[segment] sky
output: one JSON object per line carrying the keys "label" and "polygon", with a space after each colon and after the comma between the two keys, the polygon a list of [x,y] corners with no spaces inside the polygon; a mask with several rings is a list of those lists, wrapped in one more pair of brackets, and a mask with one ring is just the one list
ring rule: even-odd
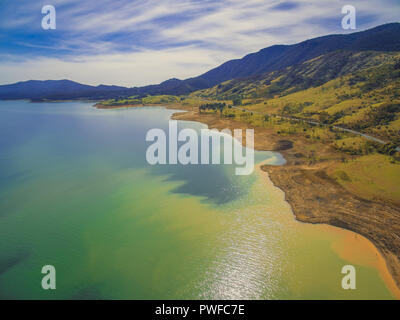
{"label": "sky", "polygon": [[[91,85],[110,84],[131,87],[158,83],[171,78],[183,79],[200,75],[228,60],[240,58],[247,54],[275,44],[291,44],[315,37],[335,33],[346,33],[364,30],[381,24],[400,21],[400,0],[203,0],[0,0],[0,85],[28,80],[67,79]],[[343,30],[341,23],[343,17],[342,10],[343,5],[352,5],[356,8],[357,30]],[[42,29],[42,8],[47,4],[56,8],[56,30],[46,30]]]}

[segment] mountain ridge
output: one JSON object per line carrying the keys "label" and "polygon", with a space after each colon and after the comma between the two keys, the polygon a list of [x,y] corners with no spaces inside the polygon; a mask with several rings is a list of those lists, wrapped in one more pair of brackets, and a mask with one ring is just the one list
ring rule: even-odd
{"label": "mountain ridge", "polygon": [[[346,50],[365,51],[369,50],[390,51],[400,51],[400,41],[390,37],[400,31],[400,23],[390,23],[367,30],[349,34],[337,34],[324,36],[306,40],[296,44],[290,45],[276,45],[265,48],[255,53],[251,53],[245,56],[241,59],[231,60],[207,72],[199,77],[207,79],[210,74],[214,74],[221,71],[230,72],[230,76],[223,76],[219,78],[218,82],[213,85],[232,79],[259,74],[280,69],[303,62],[327,53],[338,50]],[[263,63],[259,64],[255,70],[246,70],[249,64],[260,63],[260,56]],[[226,68],[233,66],[235,69],[234,73]],[[290,50],[290,55],[287,54]]]}
{"label": "mountain ridge", "polygon": [[327,82],[339,77],[350,74],[355,74],[360,71],[371,67],[378,66],[390,60],[396,61],[399,52],[361,51],[363,52],[345,51],[337,50],[292,66],[282,69],[251,76],[229,80],[207,89],[199,90],[191,94],[205,98],[230,99],[238,95],[244,98],[273,98],[276,94],[285,95],[310,88],[319,86]]}
{"label": "mountain ridge", "polygon": [[52,99],[56,100],[73,99],[106,99],[116,97],[140,96],[165,94],[176,95],[183,95],[199,90],[210,88],[225,81],[257,75],[282,69],[299,64],[322,55],[339,50],[360,52],[369,50],[382,51],[400,51],[400,23],[388,23],[367,30],[349,34],[335,34],[309,39],[293,45],[274,45],[249,54],[240,59],[230,60],[214,68],[199,76],[181,80],[173,78],[157,84],[140,87],[128,87],[102,85],[96,86],[85,85],[69,80],[31,80],[5,85],[0,85],[0,99],[28,99],[35,100]]}

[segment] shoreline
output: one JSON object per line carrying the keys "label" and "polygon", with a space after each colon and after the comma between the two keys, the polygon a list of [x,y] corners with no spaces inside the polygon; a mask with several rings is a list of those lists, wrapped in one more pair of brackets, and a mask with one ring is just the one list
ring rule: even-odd
{"label": "shoreline", "polygon": [[[284,200],[289,203],[291,209],[291,213],[296,221],[300,223],[304,223],[310,225],[314,225],[324,229],[328,233],[341,234],[342,237],[346,239],[345,242],[332,244],[332,249],[343,259],[349,261],[349,263],[359,264],[372,267],[376,269],[389,290],[395,298],[395,299],[400,300],[400,289],[390,271],[383,254],[374,244],[374,243],[362,235],[353,231],[343,228],[324,223],[311,223],[298,220],[293,210],[293,206],[286,200],[286,192],[274,184],[268,173],[261,168],[266,164],[265,161],[255,166],[255,170],[261,179],[266,178],[265,183],[269,183],[282,192]],[[374,259],[363,258],[359,258],[360,251],[364,252],[368,251],[373,255]],[[360,260],[364,260],[361,264]],[[359,251],[356,249],[362,249]]]}
{"label": "shoreline", "polygon": [[[296,141],[292,147],[288,148],[282,142],[284,138],[276,134],[272,129],[256,127],[254,149],[261,151],[276,151],[281,153],[287,161],[286,165],[278,166],[260,164],[260,170],[266,173],[274,186],[282,190],[296,220],[304,223],[319,224],[327,225],[353,232],[371,243],[378,253],[382,260],[376,267],[395,298],[400,299],[400,238],[394,233],[395,221],[400,221],[400,211],[395,205],[381,202],[363,199],[345,189],[325,173],[329,168],[330,162],[311,165],[300,162],[297,156],[304,145],[304,141]],[[214,115],[198,114],[195,107],[178,104],[158,104],[156,105],[135,105],[100,107],[100,109],[109,109],[154,106],[162,106],[168,109],[178,109],[184,111],[172,114],[171,119],[175,120],[194,121],[205,124],[211,129],[242,129],[251,128],[250,124],[225,118],[221,118]]]}

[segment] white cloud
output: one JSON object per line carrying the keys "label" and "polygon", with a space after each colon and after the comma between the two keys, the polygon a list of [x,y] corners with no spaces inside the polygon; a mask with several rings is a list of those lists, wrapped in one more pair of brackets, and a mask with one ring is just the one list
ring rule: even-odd
{"label": "white cloud", "polygon": [[[148,50],[140,52],[125,54],[113,54],[93,56],[75,57],[65,60],[50,58],[41,58],[10,62],[6,64],[0,64],[0,83],[4,84],[33,79],[39,80],[56,79],[69,79],[86,84],[97,85],[101,83],[122,85],[130,87],[158,83],[178,75],[182,78],[186,78],[203,73],[225,61],[220,57],[227,57],[226,53],[207,50],[190,46],[179,48],[161,50],[163,51]],[[229,59],[234,57],[228,55]]]}
{"label": "white cloud", "polygon": [[[331,33],[345,32],[340,29],[342,16],[341,9],[349,1],[339,0],[334,1],[309,0],[295,1],[299,5],[291,10],[273,10],[272,8],[286,1],[280,0],[228,0],[222,1],[158,0],[113,0],[82,1],[74,0],[53,0],[57,10],[57,30],[62,36],[57,42],[47,44],[25,43],[24,46],[53,50],[61,49],[71,51],[68,55],[59,55],[57,59],[44,56],[40,58],[28,58],[22,63],[17,64],[11,61],[3,61],[0,67],[0,82],[5,83],[25,79],[41,79],[68,78],[86,83],[97,84],[102,82],[129,85],[142,85],[159,82],[172,77],[182,78],[195,76],[231,58],[239,58],[246,54],[274,44],[288,44]],[[374,21],[363,26],[363,28],[398,20],[397,13],[400,9],[400,4],[389,0],[351,0],[360,15],[374,17]],[[19,10],[10,11],[10,19],[15,18],[8,28],[32,28],[32,20],[27,18],[33,9],[41,5],[37,2]],[[133,37],[125,41],[115,38],[115,34],[140,33],[144,36],[139,41]],[[154,19],[165,18],[175,14],[175,19],[160,22]],[[130,48],[132,53],[118,53],[122,44],[125,51]],[[162,47],[177,46],[177,48],[154,50],[162,44]],[[323,21],[336,21],[338,26]],[[190,46],[180,43],[196,43]]]}

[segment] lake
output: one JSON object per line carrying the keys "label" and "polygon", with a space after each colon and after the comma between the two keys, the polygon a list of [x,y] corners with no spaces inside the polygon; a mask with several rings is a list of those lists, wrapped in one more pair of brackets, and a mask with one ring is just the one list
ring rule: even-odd
{"label": "lake", "polygon": [[[364,238],[351,232],[329,226],[304,224],[296,221],[282,191],[272,185],[267,175],[259,170],[248,176],[236,176],[233,165],[148,165],[145,155],[149,143],[145,141],[147,131],[152,128],[168,129],[168,120],[175,111],[159,107],[101,110],[95,109],[89,102],[30,103],[26,101],[0,101],[0,299],[385,299],[394,298],[391,280],[375,248]],[[343,290],[341,268],[349,263],[357,269],[357,290]],[[57,290],[43,290],[41,268],[48,264],[56,267]],[[282,155],[272,152],[256,152],[256,162],[266,161],[278,165],[284,163]],[[178,127],[199,130],[207,126],[199,123],[179,121]]]}

